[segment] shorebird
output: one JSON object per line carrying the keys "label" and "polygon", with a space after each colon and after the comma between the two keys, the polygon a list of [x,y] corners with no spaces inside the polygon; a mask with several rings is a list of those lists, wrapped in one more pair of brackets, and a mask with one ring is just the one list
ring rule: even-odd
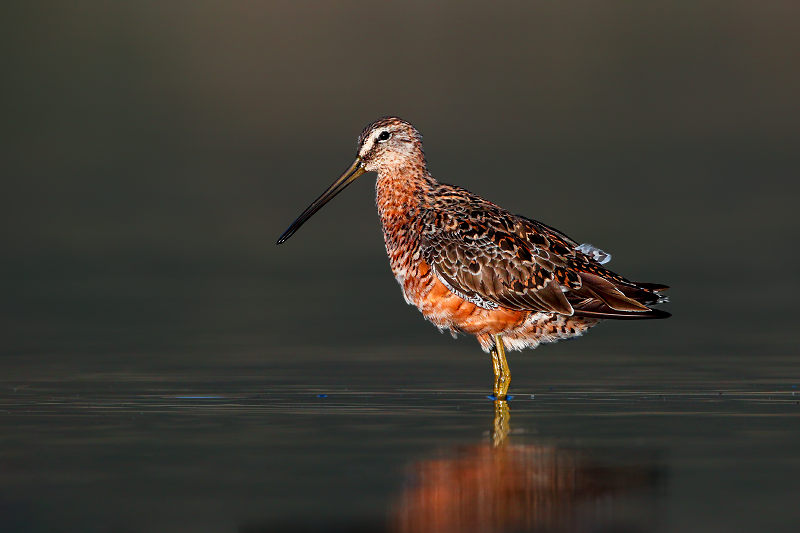
{"label": "shorebird", "polygon": [[505,349],[516,350],[575,337],[606,319],[657,319],[670,317],[669,313],[650,307],[666,300],[660,294],[668,286],[630,281],[604,267],[611,255],[589,244],[579,244],[563,233],[543,223],[510,212],[463,188],[435,181],[427,169],[421,134],[408,122],[396,117],[384,117],[366,127],[358,138],[358,155],[350,167],[292,223],[276,243],[284,243],[316,212],[362,174],[377,171],[376,200],[391,268],[408,303],[416,306],[439,330],[474,335],[484,350],[492,355],[495,376],[494,399],[504,402],[511,380]]}

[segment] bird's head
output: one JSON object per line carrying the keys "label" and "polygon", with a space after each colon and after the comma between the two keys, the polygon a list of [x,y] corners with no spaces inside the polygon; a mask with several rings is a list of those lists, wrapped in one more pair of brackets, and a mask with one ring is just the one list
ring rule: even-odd
{"label": "bird's head", "polygon": [[366,171],[387,172],[394,169],[412,166],[418,166],[425,167],[425,159],[422,144],[422,136],[411,124],[397,117],[385,117],[375,122],[363,130],[358,140],[358,158],[362,160],[362,165]]}
{"label": "bird's head", "polygon": [[381,174],[406,168],[425,170],[426,165],[419,132],[409,123],[397,117],[384,117],[364,129],[358,140],[358,155],[350,167],[316,200],[301,214],[279,239],[277,244],[281,244],[287,240],[324,205],[365,172],[375,171]]}

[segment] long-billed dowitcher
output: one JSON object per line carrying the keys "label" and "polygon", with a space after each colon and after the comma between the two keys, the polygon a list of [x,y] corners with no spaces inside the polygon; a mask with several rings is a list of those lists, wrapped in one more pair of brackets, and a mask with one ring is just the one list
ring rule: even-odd
{"label": "long-billed dowitcher", "polygon": [[665,299],[657,294],[669,287],[657,284],[632,282],[603,267],[611,256],[587,243],[581,245],[556,229],[534,220],[513,214],[463,188],[438,182],[428,172],[420,134],[410,123],[396,117],[384,117],[364,129],[358,140],[358,155],[346,172],[303,212],[277,241],[281,245],[324,205],[363,173],[377,171],[376,200],[391,267],[407,302],[416,306],[439,330],[475,335],[483,350],[492,354],[495,375],[494,396],[504,401],[511,380],[504,349],[516,350],[578,336],[604,319],[653,319],[670,317],[669,313],[649,307]]}

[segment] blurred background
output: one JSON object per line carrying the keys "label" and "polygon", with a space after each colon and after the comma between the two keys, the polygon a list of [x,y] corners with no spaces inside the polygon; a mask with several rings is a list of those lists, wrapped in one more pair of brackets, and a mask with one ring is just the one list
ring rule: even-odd
{"label": "blurred background", "polygon": [[[386,260],[374,199],[374,175],[366,175],[322,210],[283,246],[274,245],[279,235],[352,161],[361,129],[383,115],[399,115],[422,131],[430,170],[438,180],[463,186],[510,210],[541,221],[613,254],[612,269],[631,279],[671,285],[670,321],[601,325],[580,341],[511,356],[516,388],[536,392],[552,380],[578,384],[582,379],[725,383],[732,379],[768,379],[787,387],[798,382],[796,312],[800,185],[800,4],[780,1],[613,2],[280,2],[158,1],[78,1],[49,3],[5,2],[0,9],[0,167],[3,173],[0,194],[0,367],[7,383],[28,387],[79,380],[86,388],[145,375],[146,379],[276,379],[296,385],[395,387],[488,390],[491,368],[473,340],[443,337],[403,301]],[[43,420],[18,418],[5,432],[37,436]],[[267,522],[303,505],[294,500],[251,515]],[[30,442],[12,439],[4,444],[14,466]],[[48,487],[49,472],[40,472],[27,505]],[[556,436],[580,437],[581,429],[554,427]],[[37,530],[28,519],[15,515],[20,530]],[[688,513],[677,524],[704,523]],[[738,515],[729,526],[752,525]],[[15,482],[33,479],[24,467]],[[75,517],[76,531],[88,524]]]}
{"label": "blurred background", "polygon": [[[423,134],[431,172],[441,181],[460,184],[509,209],[555,226],[581,242],[591,242],[614,255],[612,267],[631,278],[674,285],[672,311],[727,314],[741,307],[764,319],[758,334],[781,335],[782,319],[798,282],[788,273],[798,256],[797,177],[800,170],[800,54],[800,9],[792,2],[532,3],[411,2],[380,4],[357,2],[78,2],[6,4],[2,9],[2,214],[3,286],[13,294],[28,280],[33,291],[46,279],[171,278],[185,282],[190,276],[245,277],[259,284],[248,289],[273,309],[302,294],[305,312],[333,310],[343,301],[324,295],[332,290],[354,295],[349,322],[386,322],[364,308],[376,304],[390,314],[405,311],[391,280],[374,205],[374,175],[362,178],[282,247],[275,247],[276,236],[351,162],[360,130],[379,116],[394,114],[413,122]],[[386,303],[355,295],[372,278]],[[259,329],[274,331],[268,342],[280,342],[275,319],[264,316]],[[405,313],[412,336],[426,329],[412,313]]]}

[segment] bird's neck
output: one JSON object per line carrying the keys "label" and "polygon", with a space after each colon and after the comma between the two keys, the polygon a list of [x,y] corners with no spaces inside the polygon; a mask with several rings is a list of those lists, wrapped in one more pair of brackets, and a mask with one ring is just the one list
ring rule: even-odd
{"label": "bird's neck", "polygon": [[398,223],[405,224],[419,216],[420,208],[424,208],[430,193],[437,183],[424,168],[410,171],[381,172],[376,182],[376,203],[384,228],[388,225],[393,226]]}
{"label": "bird's neck", "polygon": [[401,277],[405,269],[410,266],[411,257],[418,247],[419,241],[421,217],[427,208],[430,195],[437,183],[424,167],[412,169],[397,169],[393,172],[381,172],[376,182],[376,202],[382,225],[387,252],[395,275]]}

